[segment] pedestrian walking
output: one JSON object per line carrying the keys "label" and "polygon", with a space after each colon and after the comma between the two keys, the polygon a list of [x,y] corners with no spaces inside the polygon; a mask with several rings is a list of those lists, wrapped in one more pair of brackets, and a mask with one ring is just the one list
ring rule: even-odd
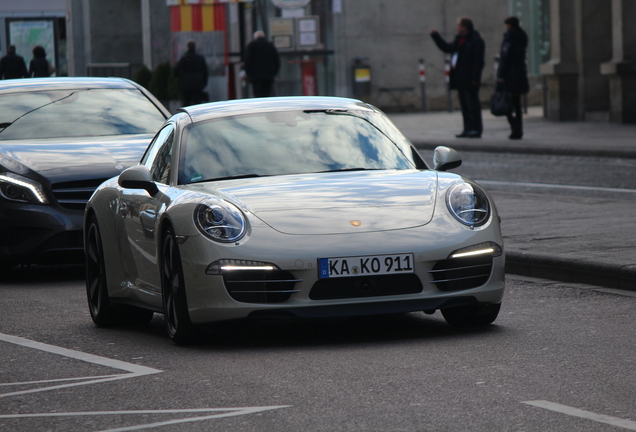
{"label": "pedestrian walking", "polygon": [[251,83],[254,97],[268,97],[272,95],[274,80],[280,69],[280,62],[278,53],[274,45],[267,40],[263,31],[258,31],[254,33],[254,40],[247,45],[245,55],[245,71],[248,79]]}
{"label": "pedestrian walking", "polygon": [[504,34],[500,52],[500,60],[497,72],[497,83],[498,87],[509,92],[512,97],[513,111],[507,115],[511,130],[510,139],[522,139],[523,133],[521,99],[521,95],[527,94],[529,90],[529,86],[526,63],[526,52],[528,44],[528,38],[526,33],[520,26],[519,19],[513,15],[504,20],[506,32]]}
{"label": "pedestrian walking", "polygon": [[8,45],[7,54],[0,59],[0,79],[15,79],[27,77],[27,70],[24,58],[16,53],[16,47],[13,45]]}
{"label": "pedestrian walking", "polygon": [[457,21],[457,34],[452,42],[446,42],[435,28],[431,29],[430,34],[440,50],[451,55],[450,88],[457,90],[462,111],[463,121],[463,131],[456,137],[481,138],[483,127],[479,92],[481,81],[481,77],[485,62],[485,43],[478,31],[474,30],[474,24],[470,18],[463,17]]}
{"label": "pedestrian walking", "polygon": [[30,77],[49,77],[54,71],[54,69],[50,63],[46,58],[46,51],[42,46],[38,45],[33,48],[33,58],[30,62],[29,66],[28,75]]}
{"label": "pedestrian walking", "polygon": [[208,68],[204,57],[196,52],[196,44],[194,40],[189,40],[186,45],[187,50],[180,59],[175,68],[174,75],[179,78],[179,86],[181,93],[183,106],[199,104],[204,101],[204,90],[207,85],[208,79]]}

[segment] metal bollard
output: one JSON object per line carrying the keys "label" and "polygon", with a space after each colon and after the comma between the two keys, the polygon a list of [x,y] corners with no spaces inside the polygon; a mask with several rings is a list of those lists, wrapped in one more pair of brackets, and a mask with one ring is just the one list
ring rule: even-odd
{"label": "metal bollard", "polygon": [[426,80],[425,63],[422,57],[419,61],[419,77],[421,89],[422,112],[427,112],[426,84]]}
{"label": "metal bollard", "polygon": [[454,112],[453,101],[450,86],[450,79],[451,61],[450,56],[446,56],[445,61],[445,80],[447,87],[447,112]]}

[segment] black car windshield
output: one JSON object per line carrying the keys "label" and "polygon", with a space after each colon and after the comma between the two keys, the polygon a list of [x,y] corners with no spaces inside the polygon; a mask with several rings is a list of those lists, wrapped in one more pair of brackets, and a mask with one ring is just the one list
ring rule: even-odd
{"label": "black car windshield", "polygon": [[119,135],[124,134],[138,134],[155,133],[165,121],[163,114],[149,99],[138,90],[126,89],[92,89],[90,90],[68,90],[40,91],[6,94],[0,96],[0,140]]}
{"label": "black car windshield", "polygon": [[182,147],[178,182],[182,184],[222,179],[338,171],[371,170],[396,170],[413,169],[418,167],[409,142],[383,114],[369,111],[351,111],[322,110],[318,111],[286,111],[229,117],[193,124],[187,127],[182,138]]}

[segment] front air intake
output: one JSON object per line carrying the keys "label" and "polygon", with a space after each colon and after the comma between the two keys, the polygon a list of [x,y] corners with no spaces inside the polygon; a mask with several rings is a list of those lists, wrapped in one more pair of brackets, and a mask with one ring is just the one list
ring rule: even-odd
{"label": "front air intake", "polygon": [[287,301],[293,293],[300,292],[295,289],[295,284],[302,281],[295,278],[291,273],[281,270],[266,271],[242,270],[236,270],[222,273],[225,286],[230,296],[236,301],[248,303],[281,303]]}
{"label": "front air intake", "polygon": [[452,291],[465,290],[479,287],[485,284],[489,280],[493,266],[493,255],[479,255],[477,256],[469,256],[457,258],[451,258],[438,262],[429,273],[432,277],[432,283],[436,285],[439,290],[444,291]]}

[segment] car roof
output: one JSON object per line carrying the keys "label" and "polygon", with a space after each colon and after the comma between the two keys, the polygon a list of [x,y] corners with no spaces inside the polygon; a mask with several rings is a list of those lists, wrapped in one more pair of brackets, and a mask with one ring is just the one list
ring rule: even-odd
{"label": "car roof", "polygon": [[54,77],[50,78],[28,78],[5,80],[0,80],[0,94],[36,91],[47,91],[77,89],[108,89],[112,88],[119,89],[138,89],[138,86],[130,80],[123,78],[82,77]]}
{"label": "car roof", "polygon": [[330,109],[339,110],[362,110],[375,111],[374,107],[361,101],[353,99],[333,97],[315,97],[280,97],[247,99],[208,103],[180,108],[179,111],[187,113],[194,122],[235,115],[251,114],[287,110],[326,110]]}

